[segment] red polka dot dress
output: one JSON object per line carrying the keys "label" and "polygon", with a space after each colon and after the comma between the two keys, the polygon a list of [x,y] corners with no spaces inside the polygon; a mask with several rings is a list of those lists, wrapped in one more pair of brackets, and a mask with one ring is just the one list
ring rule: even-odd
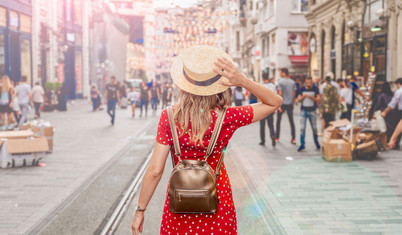
{"label": "red polka dot dress", "polygon": [[[219,202],[218,211],[214,214],[177,214],[169,212],[169,202],[168,193],[166,193],[166,199],[164,207],[160,234],[227,234],[237,234],[237,227],[236,214],[229,177],[223,162],[221,169],[221,174],[217,179],[217,186]],[[253,118],[253,110],[251,106],[242,106],[240,107],[229,107],[216,145],[212,154],[207,161],[214,170],[216,169],[221,151],[225,147],[236,130],[240,127],[250,124]],[[205,157],[207,147],[209,143],[217,118],[217,114],[211,110],[212,120],[209,130],[205,133],[203,141],[204,147],[199,144],[190,143],[189,134],[181,135],[181,131],[176,122],[176,124],[179,136],[179,140],[182,159],[201,160]],[[157,142],[161,144],[173,146],[173,141],[168,118],[167,111],[163,110],[158,127]],[[177,165],[178,159],[175,155],[175,162]]]}

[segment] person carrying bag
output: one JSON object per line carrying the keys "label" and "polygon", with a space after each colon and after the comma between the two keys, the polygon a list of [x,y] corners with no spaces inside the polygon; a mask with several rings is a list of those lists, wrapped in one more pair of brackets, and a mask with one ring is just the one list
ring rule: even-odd
{"label": "person carrying bag", "polygon": [[[237,234],[237,226],[236,213],[229,176],[223,160],[226,147],[235,131],[239,128],[261,120],[276,110],[282,103],[282,98],[269,89],[248,79],[233,65],[231,57],[223,50],[209,46],[201,45],[183,50],[181,54],[175,58],[170,71],[173,82],[180,90],[176,104],[171,108],[162,111],[158,125],[155,147],[148,167],[144,176],[134,218],[131,226],[133,234],[137,235],[143,232],[143,225],[147,207],[163,174],[167,159],[170,151],[172,157],[173,169],[168,186],[163,210],[160,234]],[[256,95],[261,102],[251,105],[231,107],[231,95],[229,90],[230,86],[239,86]]]}
{"label": "person carrying bag", "polygon": [[[218,208],[218,198],[216,180],[220,173],[220,168],[224,157],[224,153],[220,157],[216,170],[215,172],[207,162],[207,160],[211,155],[222,127],[223,121],[225,117],[227,108],[224,108],[219,114],[206,154],[205,159],[201,161],[195,160],[182,160],[181,157],[180,144],[178,138],[176,127],[174,123],[172,107],[168,107],[168,116],[173,137],[173,147],[180,162],[174,167],[170,178],[169,191],[169,210],[173,213],[215,213]],[[174,165],[174,157],[172,156],[173,167]]]}

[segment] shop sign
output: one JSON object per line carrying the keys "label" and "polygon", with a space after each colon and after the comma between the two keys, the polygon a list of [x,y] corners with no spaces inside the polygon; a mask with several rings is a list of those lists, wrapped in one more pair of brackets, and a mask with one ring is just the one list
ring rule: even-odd
{"label": "shop sign", "polygon": [[0,26],[5,27],[7,26],[6,17],[6,9],[1,7],[0,8]]}
{"label": "shop sign", "polygon": [[308,33],[306,32],[288,32],[288,55],[308,55]]}
{"label": "shop sign", "polygon": [[9,16],[9,22],[10,28],[17,30],[19,26],[19,22],[18,13],[14,11],[10,11]]}

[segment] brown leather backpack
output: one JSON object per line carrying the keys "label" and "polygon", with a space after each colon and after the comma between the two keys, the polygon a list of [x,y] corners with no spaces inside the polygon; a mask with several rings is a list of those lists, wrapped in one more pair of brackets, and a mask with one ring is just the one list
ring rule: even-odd
{"label": "brown leather backpack", "polygon": [[171,174],[170,178],[168,195],[169,197],[169,210],[173,213],[216,213],[218,208],[218,195],[216,181],[220,174],[220,168],[223,161],[225,151],[222,153],[215,172],[207,162],[208,157],[211,155],[217,141],[226,113],[227,108],[222,109],[219,114],[208,147],[204,161],[192,160],[182,160],[181,155],[176,126],[174,120],[172,107],[167,107],[168,114],[173,140],[173,147],[179,160],[178,164],[174,166],[173,154],[171,154],[174,168]]}

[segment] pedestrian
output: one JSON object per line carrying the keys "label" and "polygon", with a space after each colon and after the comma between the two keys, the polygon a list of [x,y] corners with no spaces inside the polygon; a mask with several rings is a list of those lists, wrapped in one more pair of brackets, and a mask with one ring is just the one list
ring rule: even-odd
{"label": "pedestrian", "polygon": [[[180,155],[184,160],[191,160],[204,161],[208,146],[211,138],[212,130],[216,123],[218,114],[227,107],[221,131],[217,138],[217,145],[206,161],[213,169],[220,172],[216,180],[216,190],[219,198],[218,207],[215,213],[201,214],[195,211],[196,214],[180,214],[171,212],[168,205],[172,198],[166,197],[163,212],[160,234],[164,235],[171,234],[227,234],[237,234],[236,211],[229,179],[223,162],[220,170],[216,169],[218,160],[236,129],[260,120],[277,109],[281,103],[281,98],[269,89],[248,79],[227,59],[219,59],[214,65],[215,58],[230,57],[224,51],[207,46],[199,46],[184,50],[180,56],[175,57],[171,70],[172,80],[181,89],[179,102],[173,107],[175,128],[179,129],[179,145],[174,145],[182,154],[177,151],[174,152],[174,164],[178,163]],[[173,137],[167,111],[163,110],[158,127],[155,147],[150,163],[145,174],[132,225],[132,231],[134,235],[138,235],[143,232],[144,214],[154,192],[162,176],[166,160],[173,145]],[[228,86],[241,86],[256,95],[263,102],[251,106],[229,107],[230,101]],[[202,207],[206,197],[196,197],[201,194],[191,195],[178,193],[181,200],[192,201],[188,206],[197,206]],[[212,79],[198,74],[210,74],[212,73],[219,74]],[[196,68],[197,73],[193,72],[188,76],[186,71],[191,71]],[[186,70],[183,70],[183,60],[186,60]],[[211,59],[205,60],[208,56]],[[223,81],[224,76],[227,80]]]}
{"label": "pedestrian", "polygon": [[130,104],[131,104],[132,110],[132,117],[135,117],[135,111],[136,105],[139,99],[139,95],[140,95],[138,91],[137,92],[135,87],[131,87],[131,89],[129,93],[127,94],[127,98]]}
{"label": "pedestrian", "polygon": [[[378,111],[383,112],[388,106],[392,99],[394,94],[392,91],[388,82],[384,81],[380,88],[380,92],[373,101],[372,104],[373,104],[369,112],[369,117],[375,118],[374,112]],[[398,110],[396,109],[392,109],[386,116],[384,119],[387,128],[386,133],[387,137],[387,141],[389,141],[394,131],[397,126],[399,121],[398,116]]]}
{"label": "pedestrian", "polygon": [[351,118],[352,103],[353,95],[353,91],[346,83],[343,79],[339,78],[337,81],[338,84],[340,88],[340,101],[342,106],[342,110],[341,114],[340,119],[348,119],[350,122]]}
{"label": "pedestrian", "polygon": [[313,133],[313,137],[315,145],[317,150],[320,150],[320,145],[318,139],[317,128],[317,124],[316,122],[317,118],[316,109],[320,101],[320,95],[318,87],[315,86],[311,77],[307,77],[305,80],[304,85],[300,88],[299,93],[297,99],[298,102],[301,102],[300,123],[300,140],[301,144],[297,151],[299,152],[305,150],[305,136],[307,119],[309,120]]}
{"label": "pedestrian", "polygon": [[159,101],[160,94],[156,83],[153,83],[153,84],[150,91],[151,95],[151,108],[152,108],[154,113],[156,112]]}
{"label": "pedestrian", "polygon": [[35,113],[35,119],[40,118],[40,110],[42,105],[44,101],[44,98],[45,92],[42,86],[41,87],[39,81],[37,81],[36,80],[35,85],[32,89],[32,100],[34,105]]}
{"label": "pedestrian", "polygon": [[172,96],[172,89],[170,85],[166,83],[163,88],[162,97],[162,109],[166,108],[169,104],[171,102]]}
{"label": "pedestrian", "polygon": [[[391,100],[386,108],[381,114],[382,118],[386,118],[393,109],[397,112],[393,115],[397,121],[401,120],[402,118],[402,78],[398,78],[396,81],[397,90],[394,94]],[[396,140],[394,149],[399,149],[400,145],[401,135],[399,135]]]}
{"label": "pedestrian", "polygon": [[[340,88],[337,82],[334,81],[334,73],[332,72],[327,72],[326,77],[330,77],[330,84],[336,88],[337,90],[338,97],[340,97]],[[323,92],[325,88],[327,85],[326,79],[325,78],[320,87],[319,88],[320,94],[322,98],[323,96]],[[325,120],[323,114],[321,113],[321,132],[323,132],[327,125],[330,125],[326,123],[325,124]],[[322,135],[322,134],[323,133],[319,134]],[[321,111],[321,109],[319,110]]]}
{"label": "pedestrian", "polygon": [[233,93],[234,95],[234,101],[236,106],[242,106],[242,104],[245,99],[243,91],[243,88],[238,86],[238,87],[235,88]]}
{"label": "pedestrian", "polygon": [[336,87],[331,84],[331,80],[332,80],[330,76],[326,76],[325,79],[326,83],[327,83],[324,89],[323,90],[323,94],[321,100],[321,104],[320,108],[322,116],[325,122],[325,126],[323,127],[327,128],[328,127],[330,122],[335,120],[335,115],[337,111],[338,107],[338,98],[339,100],[338,93]]}
{"label": "pedestrian", "polygon": [[[265,123],[267,123],[270,133],[271,140],[272,142],[272,146],[275,147],[276,143],[275,137],[276,138],[274,127],[274,113],[272,113],[265,117],[264,119],[260,120],[260,138],[261,142],[258,144],[264,146],[265,144]],[[277,94],[277,90],[275,84],[275,79],[274,77],[270,79],[269,80],[268,74],[264,74],[263,77],[263,85],[268,88],[276,94]]]}
{"label": "pedestrian", "polygon": [[364,96],[364,95],[360,89],[356,82],[356,77],[352,75],[349,81],[348,85],[352,90],[353,91],[352,96],[352,100],[351,109],[353,110],[355,108],[356,98],[357,97],[356,94],[357,94],[364,99],[368,101],[369,101],[369,98]]}
{"label": "pedestrian", "polygon": [[22,126],[27,120],[27,114],[29,110],[29,103],[32,96],[31,95],[31,89],[30,85],[27,84],[27,77],[22,75],[21,79],[21,83],[15,88],[18,99],[21,115],[18,126],[19,130]]}
{"label": "pedestrian", "polygon": [[[1,86],[0,90],[1,94],[0,103],[1,123],[7,130],[8,126],[11,122],[10,117],[13,112],[13,107],[15,95],[15,91],[12,86],[9,78],[6,74],[1,77]],[[7,123],[6,120],[6,115],[7,117]]]}
{"label": "pedestrian", "polygon": [[148,106],[151,96],[149,89],[149,86],[144,82],[142,82],[140,86],[140,117],[142,117],[143,109],[144,107],[145,109],[145,117],[147,117],[147,114]]}
{"label": "pedestrian", "polygon": [[295,127],[293,117],[293,106],[296,96],[296,85],[294,81],[289,77],[289,70],[286,68],[281,68],[280,73],[280,80],[278,84],[278,91],[279,95],[283,97],[283,103],[281,107],[277,113],[276,134],[276,142],[279,142],[280,134],[281,119],[284,112],[287,112],[288,117],[291,129],[291,144],[296,144],[295,135]]}
{"label": "pedestrian", "polygon": [[118,88],[116,83],[116,79],[113,75],[110,79],[110,83],[106,84],[105,95],[107,107],[107,112],[111,118],[111,124],[114,125],[116,112],[116,104],[120,105],[120,96]]}
{"label": "pedestrian", "polygon": [[98,89],[97,90],[97,85],[92,83],[90,92],[92,104],[93,110],[91,111],[96,111],[98,108],[99,104],[98,101],[99,103],[100,93]]}

